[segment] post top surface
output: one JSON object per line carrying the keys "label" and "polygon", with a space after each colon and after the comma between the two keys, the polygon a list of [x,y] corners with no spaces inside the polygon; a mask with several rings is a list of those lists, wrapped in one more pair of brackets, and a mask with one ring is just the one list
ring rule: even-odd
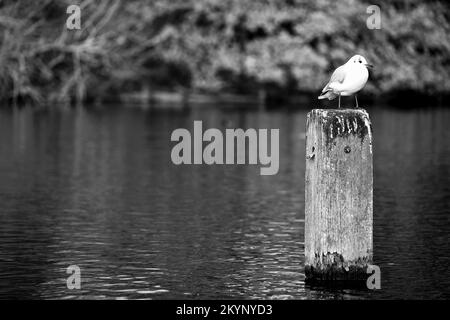
{"label": "post top surface", "polygon": [[310,113],[316,115],[323,117],[334,116],[338,115],[342,116],[347,115],[351,115],[353,116],[358,115],[362,116],[369,117],[369,116],[368,112],[364,109],[358,108],[360,109],[346,108],[341,108],[337,109],[312,109]]}
{"label": "post top surface", "polygon": [[341,137],[351,135],[356,135],[363,140],[368,135],[371,142],[371,123],[369,115],[365,109],[345,109],[341,108],[339,109],[314,109],[309,112],[307,118],[307,126],[313,123],[318,124],[323,132],[325,132],[326,136],[328,142],[332,141],[337,137]]}

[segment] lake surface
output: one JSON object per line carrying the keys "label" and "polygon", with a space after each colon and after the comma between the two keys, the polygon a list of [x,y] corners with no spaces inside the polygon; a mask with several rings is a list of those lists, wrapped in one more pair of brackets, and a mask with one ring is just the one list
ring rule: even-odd
{"label": "lake surface", "polygon": [[[381,269],[381,290],[375,291],[309,287],[304,282],[304,208],[305,134],[306,111],[279,110],[267,111],[219,106],[164,110],[105,106],[91,109],[34,110],[29,108],[0,110],[0,298],[147,299],[185,298],[190,299],[225,298],[308,299],[427,298],[450,298],[450,109],[426,108],[403,111],[379,107],[369,110],[374,129],[374,261]],[[170,141],[171,132],[178,127],[192,129],[194,120],[202,120],[204,129],[212,127],[223,129],[227,127],[280,129],[280,170],[276,176],[260,176],[259,165],[172,165],[170,154],[175,143]],[[68,290],[66,267],[77,264],[81,269],[81,290]]]}

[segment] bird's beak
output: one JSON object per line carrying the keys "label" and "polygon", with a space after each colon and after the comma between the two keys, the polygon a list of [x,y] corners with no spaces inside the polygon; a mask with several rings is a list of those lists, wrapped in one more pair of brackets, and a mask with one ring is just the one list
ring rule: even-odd
{"label": "bird's beak", "polygon": [[370,69],[374,68],[374,66],[370,64],[366,64],[364,65],[368,68],[372,68]]}

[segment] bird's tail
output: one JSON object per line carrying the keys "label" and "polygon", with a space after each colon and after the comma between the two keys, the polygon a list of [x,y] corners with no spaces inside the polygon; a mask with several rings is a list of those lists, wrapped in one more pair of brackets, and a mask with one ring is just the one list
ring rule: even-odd
{"label": "bird's tail", "polygon": [[332,92],[332,91],[328,91],[324,93],[318,97],[319,100],[324,99],[332,100],[336,98],[338,95]]}

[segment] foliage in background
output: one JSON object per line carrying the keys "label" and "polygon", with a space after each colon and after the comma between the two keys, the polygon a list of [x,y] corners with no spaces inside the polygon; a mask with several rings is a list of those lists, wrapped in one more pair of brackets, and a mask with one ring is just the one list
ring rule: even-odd
{"label": "foliage in background", "polygon": [[372,93],[396,90],[413,90],[428,94],[450,91],[450,9],[445,1],[421,1],[415,0],[379,1],[382,15],[381,30],[369,30],[366,26],[368,2],[352,0],[335,1],[277,0],[178,0],[80,1],[82,29],[78,31],[66,29],[66,8],[75,1],[39,0],[0,1],[0,98],[8,100],[31,100],[35,102],[97,99],[115,99],[118,92],[136,91],[144,88],[177,90],[181,88],[251,93],[263,89],[278,88],[283,90],[311,92],[319,92],[333,70],[355,53],[363,54],[376,67],[366,91]]}

